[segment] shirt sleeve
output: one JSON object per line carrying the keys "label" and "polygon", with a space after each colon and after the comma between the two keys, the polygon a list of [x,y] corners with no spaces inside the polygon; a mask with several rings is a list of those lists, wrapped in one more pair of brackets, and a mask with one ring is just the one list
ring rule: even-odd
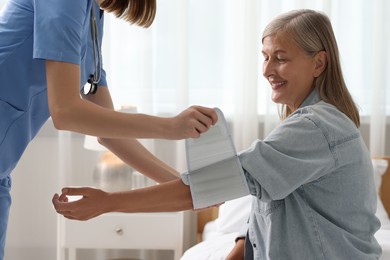
{"label": "shirt sleeve", "polygon": [[90,4],[89,4],[87,0],[68,0],[64,1],[52,0],[46,0],[44,1],[35,1],[34,20],[34,47],[33,58],[42,59],[47,59],[79,64],[81,60],[81,40],[86,21],[88,18],[87,11]]}
{"label": "shirt sleeve", "polygon": [[242,226],[237,235],[235,240],[237,243],[237,240],[241,238],[245,238],[249,229],[250,224],[249,223],[249,218],[248,221]]}
{"label": "shirt sleeve", "polygon": [[309,118],[301,115],[298,115],[287,119],[277,128],[263,141],[257,140],[250,148],[239,155],[241,163],[245,171],[246,176],[251,194],[264,201],[276,200],[283,199],[300,186],[320,178],[330,171],[335,166],[335,161],[329,146],[327,138],[318,126]]}

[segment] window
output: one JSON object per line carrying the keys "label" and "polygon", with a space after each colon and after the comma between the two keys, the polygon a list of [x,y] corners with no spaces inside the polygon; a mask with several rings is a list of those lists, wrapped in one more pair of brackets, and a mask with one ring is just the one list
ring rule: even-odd
{"label": "window", "polygon": [[[377,95],[385,105],[385,99],[390,97],[390,82],[389,53],[385,47],[388,43],[388,21],[383,10],[390,10],[389,1],[377,1],[373,4],[366,1],[320,1],[281,1],[265,0],[261,1],[207,0],[166,0],[158,2],[157,18],[150,29],[135,28],[107,14],[106,38],[104,55],[114,99],[121,103],[134,103],[153,113],[172,113],[191,104],[199,104],[209,106],[218,106],[228,113],[236,112],[237,98],[244,95],[251,97],[250,101],[258,102],[258,114],[276,113],[275,105],[269,102],[269,89],[261,74],[260,50],[261,46],[260,38],[262,30],[269,20],[278,14],[291,9],[308,8],[325,11],[331,19],[339,46],[345,78],[351,92],[361,109],[361,115],[370,115]],[[386,113],[390,115],[390,105],[386,105]]]}

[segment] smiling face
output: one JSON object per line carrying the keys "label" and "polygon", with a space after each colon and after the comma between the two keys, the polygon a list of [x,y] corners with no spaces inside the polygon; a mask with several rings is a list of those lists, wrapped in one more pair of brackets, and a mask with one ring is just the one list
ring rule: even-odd
{"label": "smiling face", "polygon": [[320,53],[318,53],[313,56],[309,56],[302,48],[298,47],[292,39],[286,36],[282,31],[275,34],[264,38],[263,41],[263,48],[262,52],[264,57],[263,70],[263,75],[270,83],[272,90],[272,100],[276,103],[287,105],[291,111],[295,111],[309,94],[313,88],[315,78],[323,71],[318,70],[321,60]]}

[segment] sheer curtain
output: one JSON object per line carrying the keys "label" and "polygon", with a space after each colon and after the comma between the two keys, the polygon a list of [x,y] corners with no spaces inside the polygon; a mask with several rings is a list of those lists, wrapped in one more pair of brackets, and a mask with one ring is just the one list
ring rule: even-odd
{"label": "sheer curtain", "polygon": [[278,107],[270,101],[270,89],[261,74],[261,33],[266,24],[278,14],[292,9],[309,8],[324,11],[331,19],[339,45],[344,73],[351,92],[359,106],[363,121],[370,124],[369,147],[373,156],[385,155],[385,143],[386,117],[390,112],[390,107],[386,102],[390,97],[390,76],[389,53],[389,28],[390,20],[385,14],[390,8],[390,1],[382,0],[373,1],[357,0],[338,1],[334,0],[260,0],[165,0],[158,2],[157,18],[151,28],[145,29],[132,26],[109,15],[106,16],[105,40],[103,47],[104,61],[112,94],[115,101],[121,104],[136,104],[140,112],[165,115],[174,114],[191,105],[195,104],[221,108],[232,124],[235,142],[238,150],[244,149],[258,137],[264,137],[279,121],[277,113]]}
{"label": "sheer curtain", "polygon": [[221,108],[232,124],[235,142],[238,150],[248,147],[256,138],[265,136],[279,121],[277,113],[278,107],[270,101],[270,89],[261,74],[261,33],[266,24],[278,14],[292,9],[307,8],[324,11],[331,19],[339,45],[344,73],[351,92],[359,106],[363,121],[370,124],[369,146],[372,154],[376,156],[385,155],[385,139],[386,117],[390,112],[390,107],[386,102],[390,97],[389,77],[390,73],[389,56],[389,28],[390,20],[385,14],[390,8],[390,1],[382,0],[373,1],[361,0],[278,0],[166,0],[158,2],[157,18],[150,29],[141,29],[107,15],[106,20],[105,38],[103,54],[109,82],[114,100],[122,104],[130,103],[136,104],[141,112],[156,114],[174,114],[191,105],[196,104]]}

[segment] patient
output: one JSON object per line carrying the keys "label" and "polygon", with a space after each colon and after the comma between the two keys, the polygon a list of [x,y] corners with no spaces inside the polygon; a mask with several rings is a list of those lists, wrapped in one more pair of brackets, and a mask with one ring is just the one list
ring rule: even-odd
{"label": "patient", "polygon": [[[249,189],[253,199],[250,218],[228,259],[267,259],[272,260],[333,259],[379,259],[382,250],[373,235],[381,225],[375,216],[376,196],[370,155],[359,133],[359,113],[342,76],[337,44],[330,21],[326,15],[312,10],[297,10],[283,14],[272,21],[265,29],[262,37],[264,62],[263,75],[269,82],[272,89],[272,100],[281,105],[281,124],[263,140],[256,140],[250,148],[239,155]],[[123,192],[109,193],[95,188],[64,188],[61,195],[54,194],[53,203],[57,212],[71,219],[86,220],[107,212],[150,212],[192,210],[197,196],[191,193],[194,187],[188,186],[180,179],[147,188]],[[68,195],[82,195],[83,199],[73,202],[68,202]]]}

